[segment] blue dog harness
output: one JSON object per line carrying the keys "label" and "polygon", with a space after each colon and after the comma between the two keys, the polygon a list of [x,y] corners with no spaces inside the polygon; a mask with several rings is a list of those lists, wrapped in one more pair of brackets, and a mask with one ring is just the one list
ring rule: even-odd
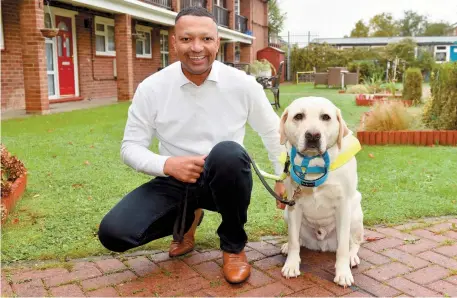
{"label": "blue dog harness", "polygon": [[[327,151],[322,155],[313,156],[313,157],[304,156],[298,153],[303,159],[301,165],[295,165],[295,158],[297,154],[297,151],[295,147],[292,147],[291,152],[290,161],[291,165],[291,169],[290,173],[293,180],[297,183],[303,186],[308,187],[317,187],[323,184],[327,180],[330,166],[330,160],[329,155]],[[311,160],[316,158],[322,158],[325,164],[324,167],[316,166],[312,167],[308,167]],[[322,176],[314,180],[309,180],[305,179],[305,174],[323,174]]]}

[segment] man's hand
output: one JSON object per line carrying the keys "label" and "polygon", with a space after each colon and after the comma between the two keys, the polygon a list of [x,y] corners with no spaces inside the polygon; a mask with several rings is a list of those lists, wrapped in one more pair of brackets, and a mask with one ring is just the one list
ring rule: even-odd
{"label": "man's hand", "polygon": [[166,160],[164,167],[164,173],[177,179],[183,182],[190,183],[195,183],[202,173],[206,155],[201,156],[187,156],[171,157]]}
{"label": "man's hand", "polygon": [[[275,184],[274,190],[276,194],[282,198],[285,196],[286,192],[285,186],[283,182],[277,181]],[[276,208],[284,210],[285,208],[285,204],[280,202],[281,201],[276,200]]]}

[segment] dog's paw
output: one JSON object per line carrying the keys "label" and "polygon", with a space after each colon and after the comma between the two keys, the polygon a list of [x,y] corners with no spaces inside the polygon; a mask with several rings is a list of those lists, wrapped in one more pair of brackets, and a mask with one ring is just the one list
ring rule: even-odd
{"label": "dog's paw", "polygon": [[354,283],[354,279],[349,266],[338,266],[337,264],[336,268],[336,272],[334,280],[334,282],[341,286],[345,287],[350,286]]}
{"label": "dog's paw", "polygon": [[291,255],[289,255],[284,266],[283,267],[281,271],[283,276],[287,278],[296,277],[300,275],[300,268],[299,270],[300,265],[300,261],[301,261],[299,256]]}
{"label": "dog's paw", "polygon": [[350,255],[350,262],[351,268],[359,265],[360,264],[360,260],[357,254],[358,253],[354,253],[356,254]]}
{"label": "dog's paw", "polygon": [[285,255],[289,254],[288,253],[288,242],[287,242],[283,244],[281,248],[281,253]]}

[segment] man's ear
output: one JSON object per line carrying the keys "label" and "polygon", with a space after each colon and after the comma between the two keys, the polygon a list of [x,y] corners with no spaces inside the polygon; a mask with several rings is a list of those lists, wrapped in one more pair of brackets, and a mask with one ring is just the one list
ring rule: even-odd
{"label": "man's ear", "polygon": [[338,148],[341,149],[342,145],[342,141],[343,137],[348,135],[349,134],[349,130],[342,116],[341,111],[340,109],[337,109],[337,119],[339,123],[339,132],[337,142]]}
{"label": "man's ear", "polygon": [[286,143],[285,125],[285,123],[287,120],[288,115],[288,111],[289,110],[285,109],[281,117],[280,122],[279,132],[280,134],[280,144],[283,145]]}

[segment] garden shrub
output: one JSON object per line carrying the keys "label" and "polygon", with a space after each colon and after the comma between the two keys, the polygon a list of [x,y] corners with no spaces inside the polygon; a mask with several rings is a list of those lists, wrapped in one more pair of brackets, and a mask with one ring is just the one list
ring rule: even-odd
{"label": "garden shrub", "polygon": [[430,85],[431,87],[431,97],[424,107],[423,120],[428,127],[441,130],[457,130],[457,62],[451,63],[444,63],[436,66],[432,73]]}
{"label": "garden shrub", "polygon": [[418,105],[421,101],[422,93],[422,82],[423,80],[420,68],[408,68],[405,73],[403,92],[403,99],[408,100],[412,100],[414,105]]}
{"label": "garden shrub", "polygon": [[398,101],[387,101],[385,102],[378,102],[373,105],[368,117],[366,117],[364,125],[364,129],[367,131],[389,131],[406,130],[411,128],[413,121],[413,117],[410,113],[407,108],[402,102]]}
{"label": "garden shrub", "polygon": [[346,93],[353,94],[364,94],[369,93],[369,92],[368,88],[365,85],[359,84],[355,85],[353,85],[348,87],[346,91]]}

